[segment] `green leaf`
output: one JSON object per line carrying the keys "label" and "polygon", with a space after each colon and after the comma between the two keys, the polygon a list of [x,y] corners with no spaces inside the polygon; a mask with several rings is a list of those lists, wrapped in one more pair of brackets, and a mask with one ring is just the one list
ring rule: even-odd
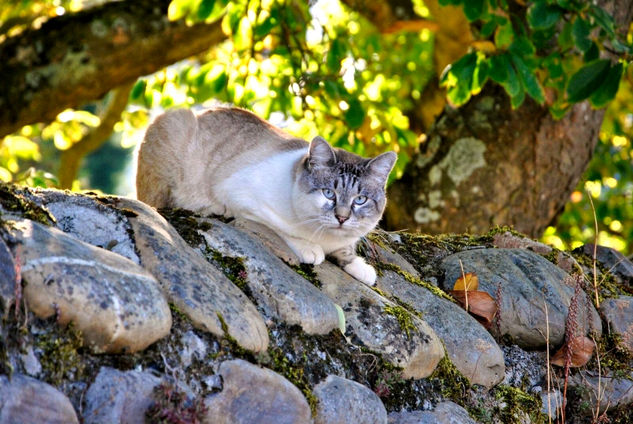
{"label": "green leaf", "polygon": [[493,19],[483,25],[480,31],[480,36],[485,39],[491,36],[499,24],[496,20]]}
{"label": "green leaf", "polygon": [[591,95],[590,100],[591,103],[594,107],[599,108],[605,107],[615,96],[618,90],[623,70],[623,63],[618,63],[614,66],[610,67],[608,74],[600,87]]}
{"label": "green leaf", "polygon": [[572,48],[574,44],[574,40],[572,34],[573,30],[573,26],[570,22],[566,22],[562,30],[558,36],[557,42],[562,51]]}
{"label": "green leaf", "polygon": [[589,39],[590,31],[590,27],[588,23],[583,19],[579,16],[577,16],[573,24],[572,33],[572,37],[574,42],[576,46],[580,51],[585,52],[591,47],[591,40]]}
{"label": "green leaf", "polygon": [[547,71],[549,75],[549,79],[557,79],[563,76],[564,72],[561,62],[560,55],[553,53],[544,59],[543,64],[544,67]]}
{"label": "green leaf", "polygon": [[362,124],[365,117],[365,113],[359,100],[355,98],[348,101],[349,108],[345,111],[344,118],[349,128],[353,130],[359,128]]}
{"label": "green leaf", "polygon": [[591,42],[591,47],[585,51],[585,52],[583,56],[584,62],[590,62],[594,60],[599,59],[600,54],[599,49],[596,43],[592,41]]}
{"label": "green leaf", "polygon": [[215,2],[215,0],[202,0],[199,5],[197,11],[196,15],[199,21],[203,21],[210,15],[213,10]]}
{"label": "green leaf", "polygon": [[603,8],[593,5],[591,5],[590,13],[594,18],[596,22],[607,34],[611,38],[615,38],[615,26],[614,21],[612,16],[606,12]]}
{"label": "green leaf", "polygon": [[139,100],[144,93],[147,85],[147,81],[144,79],[139,79],[135,84],[132,89],[130,93],[130,100],[133,101]]}
{"label": "green leaf", "polygon": [[489,59],[490,64],[489,69],[489,75],[492,80],[498,83],[502,84],[508,81],[508,70],[507,57],[504,53],[503,55],[499,55],[491,56]]}
{"label": "green leaf", "polygon": [[540,83],[533,72],[524,62],[520,56],[512,55],[512,61],[522,82],[526,92],[537,102],[542,105],[545,101],[544,91]]}
{"label": "green leaf", "polygon": [[528,25],[535,30],[542,30],[550,28],[556,24],[561,16],[561,12],[559,8],[555,6],[547,4],[544,0],[534,2],[528,9],[527,16]]}
{"label": "green leaf", "polygon": [[515,109],[521,106],[525,99],[525,91],[522,85],[520,83],[519,85],[519,89],[515,95],[511,96],[511,105],[513,109]]}
{"label": "green leaf", "polygon": [[250,21],[247,16],[243,16],[239,22],[237,30],[233,36],[233,42],[236,50],[240,51],[246,49],[250,46],[251,40],[252,29]]}
{"label": "green leaf", "polygon": [[473,77],[477,62],[477,54],[472,52],[465,55],[456,62],[451,65],[444,73],[440,79],[440,84],[446,87],[448,100],[453,104],[457,106],[464,104],[470,99]]}
{"label": "green leaf", "polygon": [[327,53],[326,62],[326,66],[331,72],[336,73],[340,70],[341,65],[341,61],[346,57],[347,51],[345,44],[338,38],[336,38],[331,42],[329,51]]}
{"label": "green leaf", "polygon": [[600,86],[609,73],[610,65],[610,61],[606,59],[600,59],[587,64],[581,68],[571,76],[566,90],[568,98],[568,101],[573,103],[581,101],[592,95]]}
{"label": "green leaf", "polygon": [[194,8],[194,0],[172,0],[168,8],[168,19],[171,21],[179,20],[186,17],[190,15]]}
{"label": "green leaf", "polygon": [[495,34],[494,40],[495,44],[498,49],[504,49],[510,46],[515,36],[513,28],[511,23],[509,20],[504,24],[499,26]]}
{"label": "green leaf", "polygon": [[471,22],[480,18],[484,12],[484,9],[486,5],[486,0],[468,0],[463,3],[463,7],[464,13],[469,21]]}
{"label": "green leaf", "polygon": [[532,56],[535,54],[536,50],[534,46],[530,40],[527,37],[521,36],[516,38],[514,42],[510,46],[509,50],[514,54],[525,59],[528,56]]}

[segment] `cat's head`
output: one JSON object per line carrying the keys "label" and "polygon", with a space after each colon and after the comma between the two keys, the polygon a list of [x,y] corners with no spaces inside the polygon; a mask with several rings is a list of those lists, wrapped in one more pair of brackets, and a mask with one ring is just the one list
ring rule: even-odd
{"label": "cat's head", "polygon": [[390,172],[397,158],[395,152],[388,152],[373,158],[365,158],[340,149],[333,149],[322,137],[316,137],[310,144],[308,155],[299,175],[298,182],[300,193],[296,196],[294,208],[300,218],[314,227],[315,239],[326,234],[330,236],[360,237],[372,230],[381,218],[386,202],[385,186]]}

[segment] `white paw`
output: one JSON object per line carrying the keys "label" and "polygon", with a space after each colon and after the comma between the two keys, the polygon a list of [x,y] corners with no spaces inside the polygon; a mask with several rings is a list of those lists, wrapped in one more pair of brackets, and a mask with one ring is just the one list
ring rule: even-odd
{"label": "white paw", "polygon": [[358,280],[366,284],[366,285],[373,286],[375,283],[377,275],[375,270],[372,266],[367,264],[362,258],[356,257],[352,262],[344,266],[343,269],[349,274]]}
{"label": "white paw", "polygon": [[297,252],[301,263],[311,264],[318,265],[322,263],[325,259],[325,255],[323,249],[318,245],[314,245],[310,246],[304,246]]}

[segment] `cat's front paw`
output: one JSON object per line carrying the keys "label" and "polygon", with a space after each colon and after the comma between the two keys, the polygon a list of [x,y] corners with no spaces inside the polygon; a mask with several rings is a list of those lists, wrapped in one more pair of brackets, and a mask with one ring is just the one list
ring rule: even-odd
{"label": "cat's front paw", "polygon": [[372,266],[367,264],[362,258],[356,257],[353,261],[343,267],[344,271],[360,281],[370,286],[374,286],[377,276],[376,271]]}
{"label": "cat's front paw", "polygon": [[303,246],[295,252],[299,256],[300,262],[308,264],[312,264],[317,265],[321,264],[325,260],[325,255],[323,249],[318,245],[313,245],[311,246]]}

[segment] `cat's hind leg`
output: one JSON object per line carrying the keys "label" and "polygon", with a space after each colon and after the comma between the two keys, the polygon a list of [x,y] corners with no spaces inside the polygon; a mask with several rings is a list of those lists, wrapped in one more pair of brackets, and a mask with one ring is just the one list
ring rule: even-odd
{"label": "cat's hind leg", "polygon": [[362,282],[370,286],[374,286],[377,276],[375,269],[370,265],[366,263],[364,259],[356,255],[355,250],[355,245],[350,245],[329,253],[343,269],[345,271],[353,277]]}

